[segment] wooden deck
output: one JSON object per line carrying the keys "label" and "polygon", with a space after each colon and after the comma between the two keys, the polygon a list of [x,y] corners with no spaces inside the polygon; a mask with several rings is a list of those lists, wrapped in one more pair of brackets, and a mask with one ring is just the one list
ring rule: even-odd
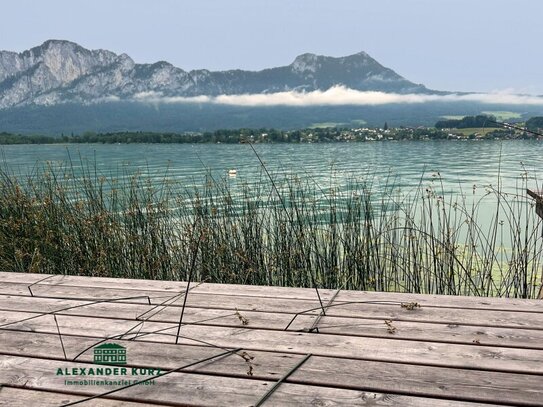
{"label": "wooden deck", "polygon": [[[314,289],[283,288],[192,283],[187,296],[185,283],[177,282],[0,273],[0,406],[54,406],[78,404],[103,406],[184,405],[213,406],[434,406],[543,405],[543,301],[319,290],[320,301]],[[96,345],[114,343],[126,349],[126,364],[117,364],[118,369],[126,368],[126,374],[108,374],[97,370],[116,367],[94,363]],[[126,388],[128,381],[144,381]],[[112,385],[106,380],[118,380],[122,384]]]}

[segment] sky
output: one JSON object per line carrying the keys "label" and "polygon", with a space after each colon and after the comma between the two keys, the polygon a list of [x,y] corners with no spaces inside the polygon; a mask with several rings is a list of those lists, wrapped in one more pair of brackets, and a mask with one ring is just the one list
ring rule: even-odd
{"label": "sky", "polygon": [[333,56],[343,56],[365,51],[378,61],[411,81],[437,90],[543,94],[543,56],[541,52],[543,0],[336,0],[332,1],[302,0],[97,0],[90,1],[58,0],[37,1],[22,0],[0,0],[3,17],[0,27],[0,49],[20,52],[42,43],[48,39],[66,39],[92,49],[100,48],[130,55],[137,63],[149,63],[164,60],[186,70],[204,68],[212,70],[239,69],[256,70],[290,64],[297,55],[307,52]]}

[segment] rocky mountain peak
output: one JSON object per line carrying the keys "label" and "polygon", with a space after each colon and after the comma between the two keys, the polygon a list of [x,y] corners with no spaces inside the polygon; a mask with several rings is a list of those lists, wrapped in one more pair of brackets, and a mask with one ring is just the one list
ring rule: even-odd
{"label": "rocky mountain peak", "polygon": [[123,53],[118,56],[115,61],[117,65],[121,67],[122,70],[128,71],[134,68],[135,64],[136,65],[132,58],[125,53]]}
{"label": "rocky mountain peak", "polygon": [[321,57],[315,54],[309,53],[304,53],[304,54],[297,56],[291,66],[294,72],[302,73],[311,72],[316,72],[319,66],[318,62]]}
{"label": "rocky mountain peak", "polygon": [[118,54],[105,50],[89,50],[71,41],[59,40],[49,40],[40,45],[20,53],[0,51],[0,109],[31,104],[56,104],[70,102],[87,104],[99,102],[105,98],[132,99],[141,93],[155,92],[172,96],[188,96],[277,92],[292,90],[324,90],[340,85],[359,90],[374,90],[400,92],[427,92],[423,86],[413,84],[391,70],[384,67],[364,52],[345,57],[331,57],[307,53],[300,55],[287,67],[272,68],[257,72],[238,70],[213,72],[203,69],[187,72],[165,61],[160,61],[153,64],[136,64],[128,54]]}
{"label": "rocky mountain peak", "polygon": [[59,48],[72,48],[70,49],[80,48],[83,50],[85,49],[76,43],[71,41],[65,40],[49,39],[39,46],[32,48],[35,49],[40,49],[45,50]]}

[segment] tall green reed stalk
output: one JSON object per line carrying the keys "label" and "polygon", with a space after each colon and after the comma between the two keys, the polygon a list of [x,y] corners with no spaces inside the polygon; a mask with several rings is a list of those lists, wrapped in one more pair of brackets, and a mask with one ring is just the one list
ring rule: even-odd
{"label": "tall green reed stalk", "polygon": [[[73,167],[55,168],[47,166],[35,168],[30,176],[20,177],[4,169],[0,172],[0,269],[4,271],[50,273],[154,279],[186,279],[194,262],[194,280],[225,283],[337,288],[443,294],[536,298],[541,282],[542,241],[537,230],[541,224],[527,198],[488,186],[483,193],[447,194],[440,175],[435,173],[429,183],[422,180],[411,193],[400,194],[392,181],[381,187],[375,187],[370,176],[360,180],[353,177],[342,191],[332,185],[324,190],[309,177],[282,176],[274,179],[274,187],[263,173],[258,181],[235,188],[225,179],[216,180],[209,173],[203,187],[183,188],[165,176],[158,182],[140,174],[121,174],[119,178],[102,177],[89,165],[76,175]],[[493,214],[479,213],[483,201],[494,205]],[[522,177],[516,190],[525,188],[528,177]]]}

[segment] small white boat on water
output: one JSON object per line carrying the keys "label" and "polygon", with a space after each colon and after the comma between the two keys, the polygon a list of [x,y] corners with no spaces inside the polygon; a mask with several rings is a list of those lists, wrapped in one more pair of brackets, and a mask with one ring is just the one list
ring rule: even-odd
{"label": "small white boat on water", "polygon": [[236,176],[237,174],[237,170],[235,169],[231,169],[228,171],[228,175],[232,177]]}

